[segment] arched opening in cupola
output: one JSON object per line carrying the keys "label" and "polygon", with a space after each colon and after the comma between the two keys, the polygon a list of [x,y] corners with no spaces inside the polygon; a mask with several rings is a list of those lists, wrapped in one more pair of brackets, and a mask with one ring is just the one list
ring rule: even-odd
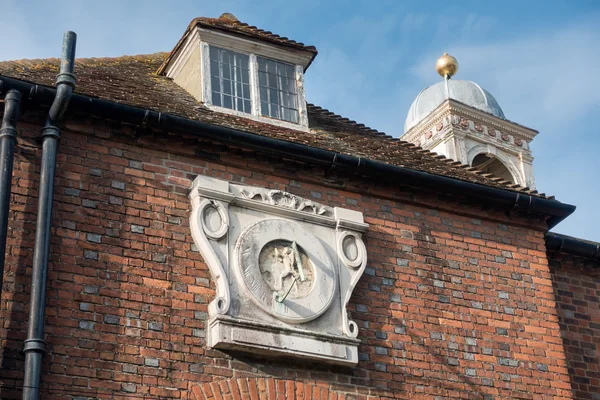
{"label": "arched opening in cupola", "polygon": [[512,175],[507,167],[498,159],[492,155],[483,153],[476,155],[472,162],[472,166],[481,170],[487,173],[490,173],[507,181],[514,183],[516,182],[515,178]]}

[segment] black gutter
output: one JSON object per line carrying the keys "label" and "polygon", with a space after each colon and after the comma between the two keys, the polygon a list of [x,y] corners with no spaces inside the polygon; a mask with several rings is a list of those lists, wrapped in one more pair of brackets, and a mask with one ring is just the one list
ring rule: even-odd
{"label": "black gutter", "polygon": [[57,152],[60,133],[58,122],[67,109],[76,81],[73,74],[76,40],[76,33],[68,31],[64,36],[60,72],[57,76],[55,96],[48,114],[45,125],[41,131],[42,141],[42,154],[38,206],[37,224],[34,249],[28,335],[24,343],[23,351],[25,355],[25,371],[23,387],[23,400],[39,400],[42,363],[42,358],[46,351],[44,337],[44,325],[46,290],[53,194]]}
{"label": "black gutter", "polygon": [[18,90],[10,89],[6,95],[4,101],[4,113],[0,130],[0,297],[2,292],[8,224],[14,156],[14,152],[17,136],[17,131],[16,126],[20,111],[21,94]]}
{"label": "black gutter", "polygon": [[[301,144],[266,137],[230,128],[217,126],[194,120],[82,95],[74,94],[71,100],[70,110],[128,124],[195,136],[229,145],[255,150],[259,152],[328,167],[343,168],[352,172],[385,178],[402,185],[421,187],[436,191],[483,200],[488,204],[502,207],[509,210],[519,210],[549,217],[547,222],[550,229],[575,211],[575,206],[544,198],[442,176],[376,161],[316,148]],[[52,96],[54,89],[0,76],[6,88],[15,88],[30,94],[31,100],[44,105]]]}
{"label": "black gutter", "polygon": [[595,243],[564,235],[551,232],[548,232],[545,237],[546,245],[547,250],[552,250],[556,252],[562,252],[586,258],[600,260],[600,243]]}

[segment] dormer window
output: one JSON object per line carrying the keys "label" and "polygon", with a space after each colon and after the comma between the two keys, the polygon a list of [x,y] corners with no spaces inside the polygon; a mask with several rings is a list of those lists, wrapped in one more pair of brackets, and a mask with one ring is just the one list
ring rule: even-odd
{"label": "dormer window", "polygon": [[216,47],[210,45],[210,67],[212,102],[213,105],[251,114],[251,100],[250,81],[249,56],[247,55],[230,51]]}
{"label": "dormer window", "polygon": [[165,74],[186,90],[207,107],[215,111],[295,129],[308,130],[308,122],[303,84],[304,72],[316,55],[316,49],[250,26],[240,22],[229,14],[216,18],[199,18],[193,21],[181,40],[159,70],[159,74]]}
{"label": "dormer window", "polygon": [[257,56],[258,62],[260,96],[261,108],[260,106],[261,115],[295,123],[298,123],[298,106],[296,82],[294,66],[273,60]]}
{"label": "dormer window", "polygon": [[[241,112],[252,114],[252,104],[253,100],[260,104],[260,115],[265,117],[274,118],[294,123],[299,123],[298,101],[296,75],[294,65],[289,64],[259,56],[251,58],[257,61],[257,65],[251,65],[250,55],[236,52],[209,45],[210,71],[211,105]],[[251,87],[251,68],[258,71],[258,86],[254,91],[258,93],[258,99],[253,99]]]}
{"label": "dormer window", "polygon": [[209,106],[213,106],[216,110],[227,112],[224,109],[266,118],[279,120],[295,124],[300,124],[298,89],[298,82],[302,80],[302,70],[297,71],[294,65],[252,53],[248,54],[227,49],[208,44],[210,63],[209,71],[210,79],[205,78],[203,82],[210,94],[204,102]]}

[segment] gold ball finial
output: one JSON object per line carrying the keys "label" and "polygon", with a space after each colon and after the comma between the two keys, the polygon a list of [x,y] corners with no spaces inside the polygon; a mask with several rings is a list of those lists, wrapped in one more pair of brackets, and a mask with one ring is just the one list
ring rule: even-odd
{"label": "gold ball finial", "polygon": [[218,18],[224,20],[231,22],[239,22],[239,21],[236,16],[231,13],[226,13],[228,12],[224,13]]}
{"label": "gold ball finial", "polygon": [[444,77],[448,76],[450,78],[457,73],[459,64],[455,57],[452,56],[445,53],[436,61],[436,71],[440,76]]}

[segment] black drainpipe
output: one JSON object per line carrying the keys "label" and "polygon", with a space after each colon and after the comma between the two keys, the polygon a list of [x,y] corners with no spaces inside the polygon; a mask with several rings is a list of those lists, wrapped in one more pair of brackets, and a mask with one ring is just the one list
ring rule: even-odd
{"label": "black drainpipe", "polygon": [[50,233],[55,172],[58,143],[60,133],[58,122],[68,107],[71,95],[75,87],[76,80],[73,72],[76,42],[76,34],[70,31],[65,33],[64,37],[60,70],[56,82],[56,96],[52,104],[44,127],[41,132],[42,140],[42,155],[38,205],[37,224],[34,249],[28,336],[24,343],[23,350],[25,354],[25,372],[23,388],[23,400],[39,400],[42,363],[42,358],[45,353],[44,328],[44,323],[47,271],[49,253]]}
{"label": "black drainpipe", "polygon": [[1,127],[0,128],[0,297],[2,292],[7,235],[10,198],[15,145],[17,136],[16,124],[20,111],[21,93],[16,90],[9,90],[5,97],[4,104],[4,113]]}

